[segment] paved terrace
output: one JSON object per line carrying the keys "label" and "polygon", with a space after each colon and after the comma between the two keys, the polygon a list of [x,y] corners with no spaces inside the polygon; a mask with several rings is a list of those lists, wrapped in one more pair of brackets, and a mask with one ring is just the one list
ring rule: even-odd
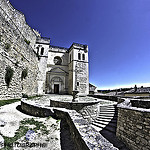
{"label": "paved terrace", "polygon": [[[41,97],[34,98],[28,101],[31,101],[31,103],[42,105],[48,107],[50,106],[50,100],[53,100],[65,102],[71,102],[73,98],[73,96],[71,95],[63,95],[51,94],[47,95],[49,94],[45,95]],[[88,102],[93,101],[97,102],[95,101],[100,101],[99,104],[102,105],[108,105],[117,104],[117,102],[109,101],[96,98],[87,96],[85,97],[80,97],[78,98],[78,102]]]}

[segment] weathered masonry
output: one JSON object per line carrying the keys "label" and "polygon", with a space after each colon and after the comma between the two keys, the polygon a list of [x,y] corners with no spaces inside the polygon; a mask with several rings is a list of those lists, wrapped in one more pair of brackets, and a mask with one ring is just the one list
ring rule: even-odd
{"label": "weathered masonry", "polygon": [[27,93],[25,94],[32,95],[37,94],[37,82],[38,64],[38,60],[34,51],[34,45],[36,41],[36,36],[32,29],[27,25],[25,19],[24,15],[12,7],[12,5],[6,0],[0,0],[0,99],[14,98],[18,98],[22,96],[22,93]]}
{"label": "weathered masonry", "polygon": [[72,94],[73,89],[74,90],[78,90],[80,94],[87,95],[89,91],[88,60],[88,47],[89,46],[75,43],[73,43],[69,49],[50,45],[50,39],[38,37],[37,39],[36,46],[36,52],[39,56],[39,64],[38,62],[39,68],[38,93],[40,94],[47,93],[64,94],[68,94],[66,93]]}
{"label": "weathered masonry", "polygon": [[9,2],[9,0],[0,0],[0,99],[17,98],[21,97],[23,94],[32,95],[48,93],[65,94],[72,94],[72,90],[78,90],[80,95],[87,95],[89,92],[89,84],[88,61],[88,46],[80,44],[73,43],[70,48],[66,48],[54,46],[50,45],[50,38],[42,38],[39,33],[34,30],[26,23],[24,15],[13,7]]}

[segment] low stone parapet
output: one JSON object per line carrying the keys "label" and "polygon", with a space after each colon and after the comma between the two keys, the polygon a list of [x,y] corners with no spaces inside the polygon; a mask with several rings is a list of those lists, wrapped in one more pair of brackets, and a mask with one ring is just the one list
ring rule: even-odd
{"label": "low stone parapet", "polygon": [[70,110],[63,108],[50,107],[46,107],[36,104],[30,103],[30,101],[23,99],[21,102],[21,106],[22,110],[29,114],[37,116],[54,116],[58,118],[65,119],[65,120],[69,126],[70,134],[71,132],[71,137],[73,140],[78,150],[109,150],[119,150],[116,148],[108,141],[96,130],[84,119],[83,119],[82,115],[74,110]]}
{"label": "low stone parapet", "polygon": [[133,107],[129,99],[124,99],[124,102],[120,103],[118,106],[118,112],[117,131],[117,136],[119,139],[120,140],[124,142],[130,150],[146,150],[150,149],[150,109],[141,108]]}
{"label": "low stone parapet", "polygon": [[116,102],[118,102],[118,97],[117,96],[113,96],[103,95],[96,94],[98,95],[94,94],[96,95],[87,95],[95,98],[103,99],[104,100],[108,100]]}
{"label": "low stone parapet", "polygon": [[143,108],[150,109],[150,99],[132,99],[131,101],[131,105],[134,107]]}
{"label": "low stone parapet", "polygon": [[99,102],[101,101],[95,101],[79,102],[75,102],[67,101],[61,102],[63,101],[50,100],[50,106],[52,107],[65,108],[71,110],[75,110],[81,114],[84,119],[88,120],[89,123],[96,119],[96,118],[98,114],[99,108],[98,109],[99,105]]}

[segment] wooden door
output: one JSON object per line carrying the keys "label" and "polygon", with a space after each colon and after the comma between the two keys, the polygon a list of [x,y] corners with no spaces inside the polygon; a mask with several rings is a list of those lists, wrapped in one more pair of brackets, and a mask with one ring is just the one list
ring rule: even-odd
{"label": "wooden door", "polygon": [[59,94],[59,84],[54,84],[54,94]]}

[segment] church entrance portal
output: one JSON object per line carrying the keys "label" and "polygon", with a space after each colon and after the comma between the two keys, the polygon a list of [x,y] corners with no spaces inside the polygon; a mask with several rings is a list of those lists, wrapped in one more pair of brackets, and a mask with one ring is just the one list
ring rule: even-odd
{"label": "church entrance portal", "polygon": [[59,84],[54,84],[54,94],[59,94]]}

